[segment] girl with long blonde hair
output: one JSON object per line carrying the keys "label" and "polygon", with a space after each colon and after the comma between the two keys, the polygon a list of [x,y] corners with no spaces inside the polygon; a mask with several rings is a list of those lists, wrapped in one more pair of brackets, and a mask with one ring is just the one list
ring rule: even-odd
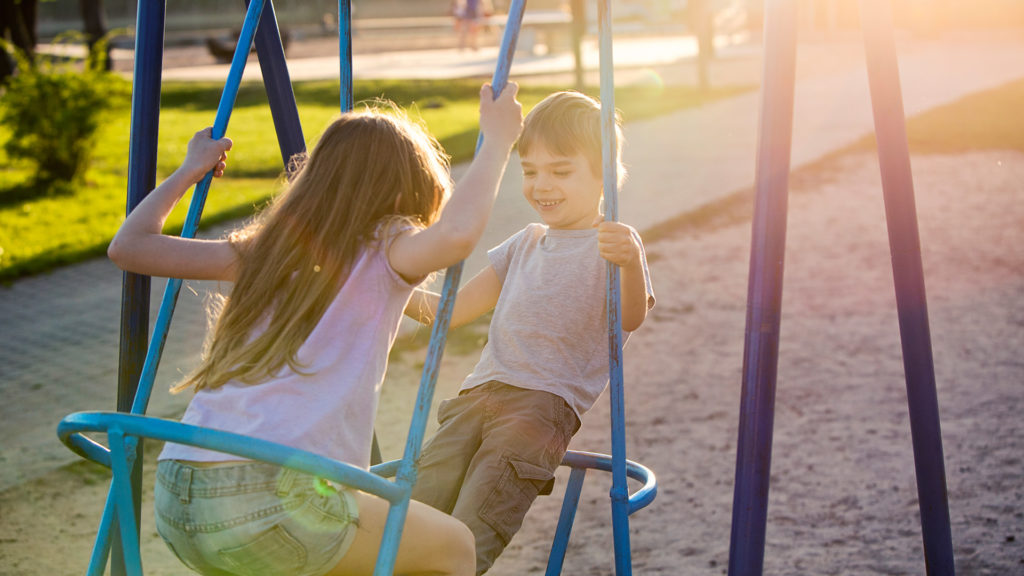
{"label": "girl with long blonde hair", "polygon": [[[430,274],[467,258],[482,234],[523,118],[513,83],[495,100],[487,84],[481,89],[480,124],[484,142],[466,174],[453,189],[446,157],[435,139],[403,116],[374,109],[345,114],[329,125],[312,151],[302,161],[287,188],[249,225],[220,240],[187,239],[162,234],[163,223],[186,191],[210,170],[222,176],[231,140],[212,140],[209,128],[193,136],[182,165],[129,214],[108,249],[108,256],[123,270],[154,276],[233,281],[232,291],[219,308],[200,366],[176,388],[196,390],[182,422],[258,437],[368,468],[374,416],[390,350],[411,292]],[[204,574],[371,574],[389,506],[383,499],[343,487],[331,487],[311,476],[222,453],[168,443],[159,457],[155,497],[157,531],[186,566]],[[461,522],[417,502],[411,502],[394,570],[400,574],[474,574],[475,561],[472,534]]]}

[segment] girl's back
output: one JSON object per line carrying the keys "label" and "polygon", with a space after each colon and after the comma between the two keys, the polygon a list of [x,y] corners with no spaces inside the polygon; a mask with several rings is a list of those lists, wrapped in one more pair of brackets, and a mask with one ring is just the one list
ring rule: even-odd
{"label": "girl's back", "polygon": [[[389,266],[382,237],[367,244],[357,259],[341,288],[315,327],[297,351],[295,369],[285,366],[275,376],[255,386],[233,379],[219,387],[199,389],[181,421],[201,426],[218,428],[299,448],[363,467],[369,466],[374,416],[385,374],[387,357],[396,335],[403,308],[415,284],[406,281]],[[215,461],[236,460],[241,458],[176,444],[167,444],[160,456],[161,460]]]}

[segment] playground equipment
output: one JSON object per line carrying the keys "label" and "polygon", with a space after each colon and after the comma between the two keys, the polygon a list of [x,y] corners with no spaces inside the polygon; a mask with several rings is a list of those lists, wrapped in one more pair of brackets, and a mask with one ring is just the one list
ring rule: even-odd
{"label": "playground equipment", "polygon": [[[149,277],[125,273],[122,306],[121,355],[118,388],[118,412],[83,412],[66,416],[58,426],[58,437],[76,453],[112,469],[113,477],[87,574],[102,575],[112,550],[111,574],[143,574],[138,535],[140,515],[142,437],[201,447],[285,466],[381,496],[391,504],[374,574],[391,575],[416,473],[416,468],[462,268],[461,262],[447,270],[403,458],[371,467],[369,472],[351,465],[270,442],[145,416],[157,370],[181,286],[181,279],[169,279],[148,347]],[[631,575],[628,516],[652,502],[656,494],[656,478],[650,470],[625,458],[622,358],[618,267],[607,265],[607,305],[612,413],[612,456],[571,451],[562,462],[572,469],[548,563],[547,575],[560,574],[586,470],[592,468],[612,473],[611,502],[617,576]],[[256,0],[249,3],[211,133],[214,139],[224,137],[250,49],[255,43],[284,163],[305,148],[272,1]],[[128,204],[130,212],[154,186],[165,6],[163,0],[147,0],[138,4],[129,165]],[[599,7],[603,151],[606,218],[617,219],[617,203],[610,0],[601,0]],[[343,111],[352,109],[351,0],[339,0],[340,106]],[[492,85],[495,98],[505,88],[525,7],[525,0],[513,0]],[[212,172],[196,185],[181,236],[194,238],[212,178]],[[108,447],[85,436],[86,432],[106,432]],[[629,495],[626,477],[642,482],[642,488]]]}
{"label": "playground equipment", "polygon": [[[756,175],[756,195],[749,279],[746,332],[729,565],[729,576],[761,575],[763,568],[776,377],[781,316],[782,282],[786,226],[787,190],[792,131],[797,27],[796,0],[779,0],[766,3],[764,66]],[[926,567],[928,575],[950,575],[955,574],[935,381],[914,196],[889,0],[861,0],[861,15],[882,178],[906,377]]]}

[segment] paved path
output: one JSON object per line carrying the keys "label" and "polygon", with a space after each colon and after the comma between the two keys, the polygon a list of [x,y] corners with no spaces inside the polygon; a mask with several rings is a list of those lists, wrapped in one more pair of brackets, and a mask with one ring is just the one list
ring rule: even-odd
{"label": "paved path", "polygon": [[[77,459],[55,439],[54,428],[61,417],[76,410],[110,409],[115,405],[121,274],[106,259],[96,259],[0,288],[0,397],[0,491]],[[620,211],[623,220],[643,230],[753,184],[758,95],[754,92],[627,126],[625,159],[631,173],[623,192]],[[792,159],[793,167],[808,163],[855,140],[873,129],[862,50],[857,40],[800,44]],[[942,42],[901,40],[900,65],[906,113],[911,115],[1024,76],[1024,37],[947,38]],[[210,286],[191,282],[182,293],[149,413],[168,417],[178,414],[188,398],[163,393],[195,360],[204,334],[202,296]],[[617,71],[617,82],[694,82],[695,73],[686,50],[665,39],[634,41],[616,40],[616,54],[632,67]],[[433,77],[477,76],[492,66],[483,51],[478,55],[436,51],[425,60],[425,53],[389,53],[356,61],[356,75],[370,76],[402,63],[417,62],[402,74],[422,70]],[[482,252],[531,220],[532,214],[519,195],[520,180],[515,158],[479,251],[468,260],[466,274],[472,274],[483,262]],[[711,73],[716,83],[757,84],[760,73],[760,50],[753,45],[726,47]],[[531,71],[568,84],[569,60],[531,58]],[[312,70],[337,70],[327,62],[291,61],[298,78]],[[169,76],[196,77],[209,72],[183,69],[167,71]],[[162,292],[162,282],[154,280],[154,314]],[[513,74],[524,74],[516,63]],[[465,168],[457,165],[456,176]]]}

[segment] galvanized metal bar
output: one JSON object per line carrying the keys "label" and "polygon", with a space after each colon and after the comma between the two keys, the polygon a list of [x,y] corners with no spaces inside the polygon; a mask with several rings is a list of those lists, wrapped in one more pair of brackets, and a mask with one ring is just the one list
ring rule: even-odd
{"label": "galvanized metal bar", "polygon": [[922,262],[913,185],[890,4],[889,0],[861,0],[860,7],[881,173],[902,346],[926,568],[928,575],[954,575],[954,562],[938,404]]}
{"label": "galvanized metal bar", "polygon": [[[257,53],[282,158],[285,169],[289,168],[292,157],[305,151],[306,147],[290,77],[286,62],[284,49],[272,0],[265,0],[265,5],[255,37],[254,42]],[[246,7],[251,0],[246,0]]]}
{"label": "galvanized metal bar", "polygon": [[797,0],[778,0],[766,4],[764,44],[765,48],[755,184],[756,193],[753,224],[738,442],[730,547],[729,576],[754,576],[762,574],[763,566],[780,327],[787,212],[788,181],[792,133],[797,29]]}
{"label": "galvanized metal bar", "polygon": [[587,468],[573,468],[567,485],[557,526],[548,560],[545,576],[557,576],[561,574],[570,535],[578,505]]}
{"label": "galvanized metal bar", "polygon": [[[438,308],[433,325],[430,342],[403,457],[397,472],[396,484],[408,494],[416,480],[416,463],[421,452],[426,423],[432,401],[458,286],[462,275],[463,263],[461,262],[447,269]],[[492,79],[492,93],[496,100],[507,84],[523,13],[525,9],[525,0],[513,0],[505,29],[495,72]],[[407,496],[390,507],[374,574],[380,576],[391,575],[409,503]],[[482,143],[482,134],[478,139],[477,150]]]}
{"label": "galvanized metal bar", "polygon": [[[609,389],[611,416],[612,485],[610,492],[613,527],[616,572],[617,576],[629,576],[632,572],[631,554],[629,538],[629,501],[626,468],[625,426],[623,378],[620,279],[620,267],[609,262],[606,267],[606,307],[609,360]],[[602,0],[598,5],[602,150],[605,221],[618,220],[618,193],[616,114],[614,99],[614,67],[612,38],[611,0]]]}

